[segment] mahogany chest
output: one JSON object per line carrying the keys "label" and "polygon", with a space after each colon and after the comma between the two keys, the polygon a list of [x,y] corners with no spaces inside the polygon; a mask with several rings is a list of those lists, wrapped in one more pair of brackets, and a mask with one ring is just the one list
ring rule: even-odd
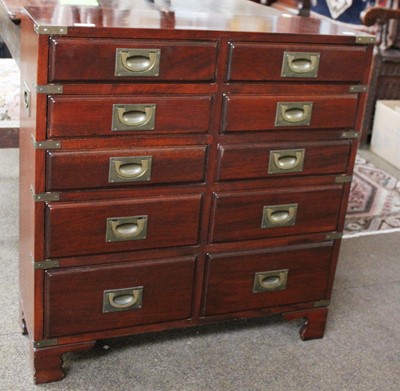
{"label": "mahogany chest", "polygon": [[90,349],[98,339],[198,325],[237,318],[282,314],[285,319],[305,318],[302,339],[319,338],[323,336],[338,254],[368,82],[373,38],[357,35],[325,21],[292,17],[245,0],[207,1],[188,0],[164,2],[136,1],[128,8],[68,6],[28,7],[22,22],[21,64],[22,84],[20,206],[20,286],[23,329],[30,337],[36,384],[62,379],[62,353]]}

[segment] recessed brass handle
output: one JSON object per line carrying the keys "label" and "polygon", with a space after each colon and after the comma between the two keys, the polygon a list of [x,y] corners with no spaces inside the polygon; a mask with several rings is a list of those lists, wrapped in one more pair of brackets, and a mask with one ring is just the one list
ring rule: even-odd
{"label": "recessed brass handle", "polygon": [[141,287],[136,287],[123,289],[111,290],[107,290],[103,292],[103,313],[122,311],[130,310],[134,309],[138,309],[142,307],[143,290],[143,286],[139,286]]}
{"label": "recessed brass handle", "polygon": [[135,157],[111,157],[109,167],[109,183],[122,182],[150,181],[151,177],[152,161],[152,156],[139,156]]}
{"label": "recessed brass handle", "polygon": [[287,204],[283,205],[278,205],[264,206],[261,227],[262,228],[282,227],[294,225],[296,221],[297,212],[298,204]]}
{"label": "recessed brass handle", "polygon": [[264,272],[259,272],[255,273],[253,289],[253,293],[257,293],[261,292],[282,290],[286,288],[289,269],[282,269],[280,270],[276,270]]}
{"label": "recessed brass handle", "polygon": [[120,76],[142,77],[146,76],[159,76],[161,49],[140,49],[118,48],[117,47],[116,54],[115,76]]}
{"label": "recessed brass handle", "polygon": [[276,111],[275,126],[299,126],[310,125],[311,121],[311,116],[312,112],[313,104],[312,102],[278,102]]}
{"label": "recessed brass handle", "polygon": [[137,240],[141,240],[146,238],[147,234],[147,230],[148,216],[133,216],[129,217],[109,218],[107,220],[106,242],[111,242],[122,241]]}
{"label": "recessed brass handle", "polygon": [[270,174],[282,173],[293,172],[300,172],[303,170],[305,154],[305,149],[294,149],[290,150],[271,150],[270,154],[270,158],[268,172]]}
{"label": "recessed brass handle", "polygon": [[112,131],[126,131],[133,130],[137,131],[146,130],[153,130],[155,125],[156,105],[154,104],[143,104],[123,105],[117,104],[113,106]]}
{"label": "recessed brass handle", "polygon": [[320,53],[300,52],[284,52],[282,65],[281,76],[284,77],[314,77],[314,78],[318,76],[319,63],[320,57]]}
{"label": "recessed brass handle", "polygon": [[113,106],[112,131],[143,130],[153,130],[155,121],[156,109],[156,104],[137,104],[127,105],[115,104]]}
{"label": "recessed brass handle", "polygon": [[142,176],[147,170],[149,165],[148,164],[148,160],[143,160],[139,163],[125,163],[119,160],[117,160],[113,163],[115,163],[115,168],[117,175],[121,177],[122,178],[138,178]]}
{"label": "recessed brass handle", "polygon": [[281,114],[284,120],[291,123],[296,123],[301,122],[305,120],[309,114],[309,106],[295,107],[290,107],[287,105],[282,105],[280,106],[281,110]]}

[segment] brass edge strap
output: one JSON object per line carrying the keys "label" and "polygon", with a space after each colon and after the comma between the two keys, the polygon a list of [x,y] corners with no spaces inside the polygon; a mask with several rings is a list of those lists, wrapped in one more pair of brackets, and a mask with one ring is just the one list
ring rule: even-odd
{"label": "brass edge strap", "polygon": [[60,199],[60,193],[54,192],[55,193],[50,192],[46,192],[44,193],[34,194],[33,192],[32,197],[35,202],[44,202],[59,201]]}
{"label": "brass edge strap", "polygon": [[342,131],[341,138],[355,139],[359,138],[359,132],[353,131],[344,131],[343,133]]}
{"label": "brass edge strap", "polygon": [[43,26],[36,23],[35,22],[34,29],[34,30],[37,34],[42,35],[63,35],[68,34],[68,27],[66,26]]}
{"label": "brass edge strap", "polygon": [[55,84],[49,84],[45,85],[35,85],[35,89],[37,93],[50,94],[54,95],[57,94],[63,94],[63,85]]}
{"label": "brass edge strap", "polygon": [[33,341],[32,343],[34,348],[41,348],[53,346],[57,345],[58,341],[57,339],[48,339],[50,340]]}
{"label": "brass edge strap", "polygon": [[321,307],[325,307],[329,306],[330,302],[330,300],[320,300],[315,302],[314,303],[314,307],[316,308]]}
{"label": "brass edge strap", "polygon": [[342,238],[343,234],[338,232],[331,232],[333,233],[329,233],[326,235],[326,239],[329,240],[333,240],[340,239]]}
{"label": "brass edge strap", "polygon": [[360,93],[367,92],[368,90],[368,86],[366,85],[351,85],[349,91],[351,93]]}
{"label": "brass edge strap", "polygon": [[30,189],[32,193],[32,197],[35,202],[40,202],[59,201],[60,199],[60,193],[58,192],[48,192],[36,194],[35,193],[33,186],[31,184]]}
{"label": "brass edge strap", "polygon": [[355,39],[355,43],[358,44],[362,45],[375,44],[376,42],[376,37],[371,35],[356,35]]}
{"label": "brass edge strap", "polygon": [[39,262],[37,262],[33,261],[33,266],[35,270],[42,269],[47,269],[58,268],[59,266],[59,260],[49,260],[51,259]]}
{"label": "brass edge strap", "polygon": [[59,149],[61,148],[61,142],[59,141],[50,140],[40,141],[36,141],[33,135],[31,135],[31,139],[34,149],[36,150]]}
{"label": "brass edge strap", "polygon": [[352,175],[340,175],[335,178],[335,183],[350,183],[352,180]]}

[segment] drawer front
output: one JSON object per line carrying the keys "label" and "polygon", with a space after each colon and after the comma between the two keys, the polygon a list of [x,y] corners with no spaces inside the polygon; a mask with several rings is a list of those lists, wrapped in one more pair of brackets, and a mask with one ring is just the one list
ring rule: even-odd
{"label": "drawer front", "polygon": [[103,81],[138,82],[151,80],[156,81],[213,81],[215,77],[217,46],[216,42],[154,41],[102,39],[78,39],[60,37],[50,39],[49,58],[49,82],[70,81]]}
{"label": "drawer front", "polygon": [[342,186],[333,186],[326,188],[315,188],[311,189],[301,188],[288,191],[240,193],[214,194],[213,207],[213,217],[211,235],[211,242],[238,241],[252,239],[258,239],[289,235],[335,231],[342,197]]}
{"label": "drawer front", "polygon": [[238,254],[212,254],[208,256],[207,264],[208,268],[203,315],[211,315],[243,311],[304,302],[321,300],[325,298],[332,255],[332,247],[328,244],[300,249],[273,249],[269,251]]}
{"label": "drawer front", "polygon": [[46,257],[55,257],[102,253],[152,248],[170,247],[188,245],[196,245],[198,241],[199,218],[202,195],[187,196],[165,197],[131,200],[85,202],[75,203],[51,203],[46,206],[45,213],[46,223]]}
{"label": "drawer front", "polygon": [[47,166],[46,186],[48,190],[79,189],[116,186],[145,185],[168,183],[204,182],[207,146],[194,146],[191,147],[149,148],[116,150],[47,151]]}
{"label": "drawer front", "polygon": [[97,97],[65,96],[50,96],[48,100],[48,115],[47,132],[49,137],[82,137],[100,135],[108,136],[140,134],[150,135],[172,133],[203,133],[208,131],[210,126],[210,116],[212,101],[212,96],[163,97],[157,96],[142,96],[138,97],[120,96]]}
{"label": "drawer front", "polygon": [[45,292],[44,296],[45,314],[45,334],[49,338],[82,333],[114,329],[158,322],[190,318],[191,314],[192,288],[194,275],[195,259],[187,257],[169,260],[132,263],[111,266],[83,267],[78,267],[54,270],[46,270],[45,275]]}
{"label": "drawer front", "polygon": [[355,124],[355,117],[357,109],[358,99],[357,94],[346,94],[342,95],[322,96],[284,96],[240,95],[230,95],[224,97],[224,110],[223,131],[227,132],[236,131],[262,131],[282,129],[316,129],[339,128],[353,128]]}
{"label": "drawer front", "polygon": [[222,181],[240,179],[251,179],[271,177],[286,175],[300,175],[345,173],[348,162],[350,150],[350,141],[341,141],[332,143],[304,143],[266,144],[230,145],[219,145],[218,150],[218,165],[217,180]]}
{"label": "drawer front", "polygon": [[301,82],[305,79],[311,81],[361,82],[364,78],[365,69],[367,69],[368,59],[366,47],[355,47],[320,45],[262,44],[242,43],[230,43],[230,52],[229,69],[227,79],[233,81],[256,81],[297,80]]}

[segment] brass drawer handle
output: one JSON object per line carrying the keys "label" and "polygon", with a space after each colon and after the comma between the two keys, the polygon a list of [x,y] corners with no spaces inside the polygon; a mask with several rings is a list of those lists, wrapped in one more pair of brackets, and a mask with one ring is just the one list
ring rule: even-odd
{"label": "brass drawer handle", "polygon": [[133,216],[129,217],[109,218],[107,220],[106,242],[111,242],[122,241],[137,240],[142,240],[146,238],[147,234],[147,230],[148,216]]}
{"label": "brass drawer handle", "polygon": [[303,170],[305,154],[305,149],[294,149],[290,150],[271,150],[270,154],[270,158],[268,172],[270,174],[282,173],[291,172],[300,172]]}
{"label": "brass drawer handle", "polygon": [[318,76],[319,63],[320,57],[320,53],[300,52],[284,52],[282,64],[281,77],[314,77],[314,78]]}
{"label": "brass drawer handle", "polygon": [[310,125],[312,112],[313,104],[312,102],[278,102],[276,112],[275,126],[299,126]]}
{"label": "brass drawer handle", "polygon": [[122,182],[149,181],[151,178],[152,160],[152,156],[140,156],[136,157],[111,157],[109,165],[109,183]]}
{"label": "brass drawer handle", "polygon": [[143,289],[143,285],[139,287],[136,287],[123,289],[111,290],[107,290],[103,292],[103,313],[123,311],[142,308]]}
{"label": "brass drawer handle", "polygon": [[296,221],[297,212],[298,204],[287,204],[283,205],[264,206],[261,227],[262,228],[282,227],[294,225]]}
{"label": "brass drawer handle", "polygon": [[263,272],[259,272],[255,273],[253,289],[253,293],[257,293],[261,292],[282,290],[286,288],[288,275],[288,269],[281,269],[283,270],[278,270]]}
{"label": "brass drawer handle", "polygon": [[160,59],[161,53],[160,49],[139,49],[117,48],[116,55],[115,76],[129,76],[134,77],[155,76],[159,76]]}
{"label": "brass drawer handle", "polygon": [[113,107],[112,130],[115,131],[138,130],[153,130],[154,128],[156,109],[156,104],[138,104],[126,105],[114,104]]}

